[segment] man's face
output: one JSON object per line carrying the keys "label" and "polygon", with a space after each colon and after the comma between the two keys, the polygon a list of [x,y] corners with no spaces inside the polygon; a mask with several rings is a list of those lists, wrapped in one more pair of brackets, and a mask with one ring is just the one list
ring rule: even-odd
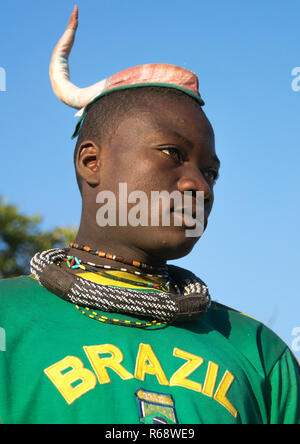
{"label": "man's face", "polygon": [[[135,191],[141,191],[147,194],[148,200],[148,226],[142,226],[134,227],[129,224],[125,227],[105,227],[106,237],[111,238],[116,245],[120,242],[125,243],[136,251],[141,250],[153,256],[168,260],[181,257],[189,253],[200,237],[187,237],[185,225],[175,227],[172,215],[175,203],[171,201],[171,221],[170,226],[163,226],[160,218],[160,226],[151,226],[151,191],[165,191],[169,193],[176,191],[182,194],[187,191],[191,191],[195,195],[196,191],[204,192],[204,214],[205,228],[213,203],[213,190],[214,182],[218,172],[219,163],[215,153],[213,131],[201,108],[191,103],[167,97],[159,97],[152,101],[138,111],[130,114],[122,119],[115,133],[103,147],[100,171],[100,185],[97,191],[110,190],[119,198],[119,183],[126,184],[128,195]],[[127,207],[128,213],[135,204],[131,203]]]}

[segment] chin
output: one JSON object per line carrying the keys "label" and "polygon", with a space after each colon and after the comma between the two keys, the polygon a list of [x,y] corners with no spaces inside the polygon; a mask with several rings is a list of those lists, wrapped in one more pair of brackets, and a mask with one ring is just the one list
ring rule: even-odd
{"label": "chin", "polygon": [[152,249],[155,248],[155,255],[165,259],[166,260],[173,260],[178,259],[187,255],[190,253],[200,238],[201,237],[187,237],[184,229],[181,228],[180,230],[176,229],[177,228],[172,228],[167,231],[160,232],[158,237],[156,232],[155,242],[153,238]]}

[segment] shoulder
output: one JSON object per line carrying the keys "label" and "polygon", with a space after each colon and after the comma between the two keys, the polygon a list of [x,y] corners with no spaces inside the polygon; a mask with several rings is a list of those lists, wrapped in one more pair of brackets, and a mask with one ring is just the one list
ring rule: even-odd
{"label": "shoulder", "polygon": [[230,307],[221,304],[214,301],[208,313],[208,322],[231,343],[234,348],[245,357],[256,368],[263,374],[268,375],[276,364],[281,358],[284,353],[290,353],[288,346],[277,334],[264,324],[250,316]]}
{"label": "shoulder", "polygon": [[0,280],[0,326],[6,330],[7,334],[11,338],[19,332],[30,331],[33,325],[38,326],[51,324],[52,326],[57,324],[57,318],[61,318],[64,323],[64,316],[61,312],[68,303],[64,301],[40,285],[38,281],[33,276],[23,276],[17,278]]}
{"label": "shoulder", "polygon": [[38,287],[39,285],[37,281],[35,280],[33,276],[20,276],[20,277],[5,279],[0,280],[0,298],[2,298],[6,296],[7,295],[11,295],[31,289],[34,287]]}
{"label": "shoulder", "polygon": [[20,277],[0,280],[0,311],[3,311],[5,307],[14,309],[13,308],[21,306],[25,303],[28,303],[31,298],[37,297],[37,295],[44,291],[44,290],[37,281],[31,276],[22,276]]}

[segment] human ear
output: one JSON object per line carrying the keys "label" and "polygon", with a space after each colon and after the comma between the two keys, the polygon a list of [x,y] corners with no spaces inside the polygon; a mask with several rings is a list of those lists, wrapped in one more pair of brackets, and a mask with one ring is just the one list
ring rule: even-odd
{"label": "human ear", "polygon": [[100,181],[100,173],[99,175],[100,167],[100,153],[101,151],[97,144],[92,141],[84,141],[80,146],[77,152],[76,159],[75,158],[77,175],[79,175],[83,181],[85,181],[90,185],[99,185]]}

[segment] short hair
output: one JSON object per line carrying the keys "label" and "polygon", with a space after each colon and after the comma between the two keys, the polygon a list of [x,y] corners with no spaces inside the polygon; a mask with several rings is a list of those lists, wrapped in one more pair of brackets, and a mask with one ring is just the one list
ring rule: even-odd
{"label": "short hair", "polygon": [[[167,97],[186,102],[192,104],[202,110],[200,103],[196,99],[181,91],[173,88],[154,86],[142,86],[144,87],[131,88],[113,91],[93,103],[89,108],[86,116],[81,126],[77,142],[75,147],[74,160],[76,159],[78,149],[85,140],[91,140],[97,143],[112,136],[122,117],[130,112],[138,112],[139,109],[145,109],[145,103],[158,97]],[[81,181],[76,172],[78,185],[81,191]]]}

